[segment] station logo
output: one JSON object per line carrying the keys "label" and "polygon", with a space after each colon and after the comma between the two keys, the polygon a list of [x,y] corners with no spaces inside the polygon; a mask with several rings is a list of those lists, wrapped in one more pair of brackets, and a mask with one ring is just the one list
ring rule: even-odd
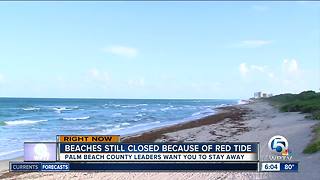
{"label": "station logo", "polygon": [[24,145],[24,161],[56,161],[56,152],[57,146],[56,148],[56,143],[50,143],[32,142],[25,142]]}
{"label": "station logo", "polygon": [[48,148],[46,144],[36,144],[34,147],[34,159],[41,160],[41,161],[45,161],[49,160],[50,155],[50,151],[49,153]]}
{"label": "station logo", "polygon": [[269,140],[268,145],[269,150],[274,154],[270,156],[271,161],[272,160],[291,160],[292,158],[292,152],[289,152],[289,147],[288,140],[284,137],[279,135],[275,135],[277,136],[274,136]]}

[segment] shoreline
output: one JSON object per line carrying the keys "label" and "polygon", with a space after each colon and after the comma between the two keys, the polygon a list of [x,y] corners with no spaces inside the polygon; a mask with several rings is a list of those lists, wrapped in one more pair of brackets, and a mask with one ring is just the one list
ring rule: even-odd
{"label": "shoreline", "polygon": [[[180,131],[182,130],[194,128],[202,126],[215,124],[220,122],[228,118],[234,121],[239,121],[247,112],[248,114],[248,109],[242,108],[239,107],[242,105],[233,105],[229,106],[216,108],[217,112],[217,113],[197,119],[192,120],[188,120],[188,121],[170,125],[165,126],[157,128],[153,128],[149,130],[131,134],[129,135],[124,136],[121,138],[121,142],[131,143],[146,142],[154,142],[159,139],[165,139],[165,134]],[[175,141],[170,141],[173,142]]]}

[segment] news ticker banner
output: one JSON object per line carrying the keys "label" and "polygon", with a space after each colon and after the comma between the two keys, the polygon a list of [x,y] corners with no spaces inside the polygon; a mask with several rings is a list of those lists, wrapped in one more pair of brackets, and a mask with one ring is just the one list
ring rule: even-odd
{"label": "news ticker banner", "polygon": [[93,162],[153,162],[234,162],[238,162],[259,161],[259,143],[185,143],[181,144],[155,143],[142,143],[136,144],[120,143],[120,136],[87,136],[57,135],[57,152],[56,161],[79,161],[84,162],[88,161]]}
{"label": "news ticker banner", "polygon": [[168,170],[176,171],[181,170],[252,170],[256,171],[261,170],[268,172],[277,171],[282,171],[287,168],[287,172],[291,172],[298,167],[298,163],[294,164],[273,164],[269,162],[262,165],[259,162],[259,143],[247,143],[243,142],[235,143],[212,143],[208,142],[202,143],[121,143],[118,135],[103,136],[99,135],[58,135],[55,142],[25,142],[24,147],[24,162],[10,162],[10,171],[85,171],[89,170],[98,171],[109,171],[151,170],[155,171]]}
{"label": "news ticker banner", "polygon": [[44,172],[53,171],[57,172],[74,171],[129,171],[195,171],[193,170],[202,171],[212,171],[221,170],[228,171],[232,170],[239,171],[258,171],[258,162],[229,162],[207,163],[185,163],[177,162],[179,163],[153,162],[142,163],[116,162],[54,162],[10,162],[10,172]]}
{"label": "news ticker banner", "polygon": [[24,161],[57,161],[102,162],[169,162],[246,162],[259,161],[259,143],[120,143],[120,136],[115,135],[105,136],[97,135],[93,136],[85,135],[58,135],[56,139],[56,143],[40,143],[26,142],[24,146]]}
{"label": "news ticker banner", "polygon": [[259,161],[259,143],[133,143],[59,143],[58,142],[57,161],[79,161],[83,162],[87,161],[94,162],[92,161],[113,162],[135,162],[139,161],[150,162],[195,162],[240,162]]}
{"label": "news ticker banner", "polygon": [[10,162],[10,171],[85,171],[90,170],[97,171],[120,170],[118,171],[139,170],[174,171],[183,170],[248,170],[257,171],[259,158],[259,143],[120,143],[120,136],[93,136],[65,135],[58,135],[55,142],[26,142],[24,146],[24,162]]}
{"label": "news ticker banner", "polygon": [[45,172],[52,171],[50,172],[89,171],[153,171],[188,171],[192,170],[203,171],[214,171],[221,170],[228,171],[233,170],[237,171],[278,172],[298,172],[298,162],[234,162],[195,163],[194,162],[188,163],[171,163],[161,162],[157,163],[153,162],[141,163],[115,162],[51,162],[16,162],[12,161],[9,165],[10,172]]}

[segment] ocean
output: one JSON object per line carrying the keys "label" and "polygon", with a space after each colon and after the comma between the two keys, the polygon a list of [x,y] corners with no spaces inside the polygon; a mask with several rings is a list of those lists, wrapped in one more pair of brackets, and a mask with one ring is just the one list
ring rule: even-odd
{"label": "ocean", "polygon": [[214,114],[217,107],[232,105],[237,104],[239,100],[223,100],[219,99],[205,100],[198,100],[194,99],[190,100],[130,99],[57,99],[35,98],[0,98],[0,160],[16,158],[23,155],[23,142],[30,141],[36,142],[41,141],[55,141],[58,134],[73,135],[77,134],[104,135],[116,134],[119,135],[126,135],[159,127],[197,119]]}

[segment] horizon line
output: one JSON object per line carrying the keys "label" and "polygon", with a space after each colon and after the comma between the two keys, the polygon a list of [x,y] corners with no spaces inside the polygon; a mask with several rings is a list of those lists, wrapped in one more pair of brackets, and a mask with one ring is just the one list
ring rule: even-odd
{"label": "horizon line", "polygon": [[14,99],[88,99],[107,100],[239,100],[242,98],[104,98],[86,97],[0,97],[0,99],[6,99],[4,98],[11,99],[9,98]]}

